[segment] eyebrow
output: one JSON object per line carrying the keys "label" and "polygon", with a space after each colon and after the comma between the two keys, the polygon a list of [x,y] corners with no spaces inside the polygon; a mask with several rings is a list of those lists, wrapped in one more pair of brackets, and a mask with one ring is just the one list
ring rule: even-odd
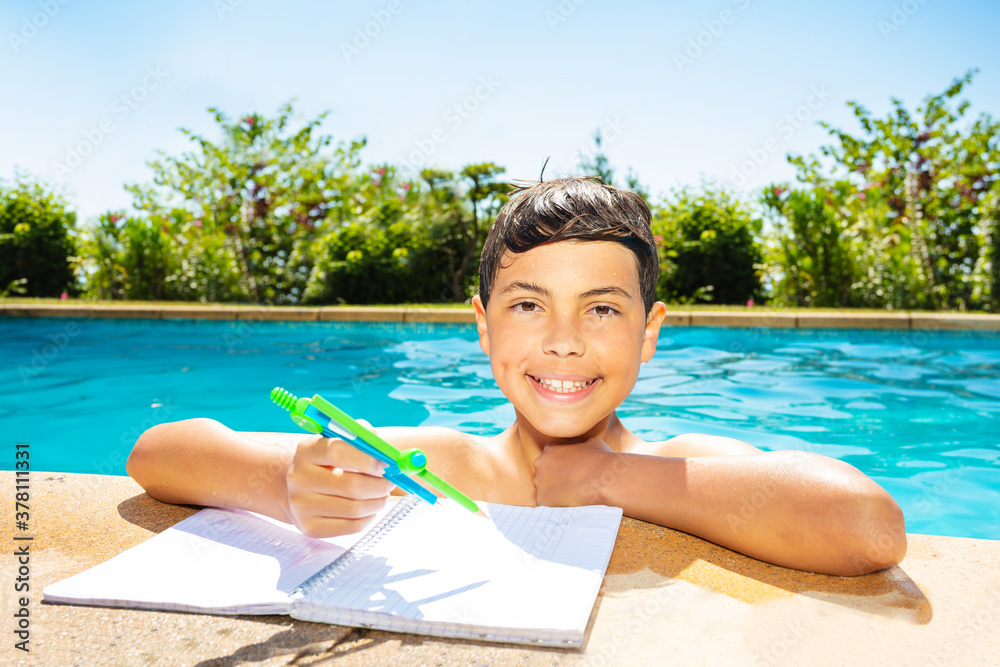
{"label": "eyebrow", "polygon": [[585,298],[607,295],[617,296],[631,301],[633,297],[628,291],[616,286],[607,287],[590,290],[581,294],[580,297]]}
{"label": "eyebrow", "polygon": [[[514,281],[503,288],[500,294],[505,295],[512,292],[523,291],[532,293],[547,297],[551,297],[551,292],[544,287],[533,282],[521,281]],[[584,292],[579,295],[580,298],[592,298],[598,296],[610,295],[615,296],[629,300],[633,300],[633,296],[628,291],[616,286],[609,286],[607,287],[597,288]]]}
{"label": "eyebrow", "polygon": [[504,287],[500,294],[504,295],[518,291],[525,291],[547,297],[551,297],[551,293],[545,288],[533,282],[521,281],[514,281]]}

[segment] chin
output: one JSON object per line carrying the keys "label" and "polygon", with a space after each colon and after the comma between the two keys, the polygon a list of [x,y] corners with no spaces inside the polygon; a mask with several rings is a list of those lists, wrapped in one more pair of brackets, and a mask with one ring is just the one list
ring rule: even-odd
{"label": "chin", "polygon": [[578,425],[568,424],[548,424],[540,427],[535,425],[536,430],[547,439],[554,440],[575,440],[586,439],[590,437],[588,434],[594,429],[593,425],[587,428],[582,428]]}

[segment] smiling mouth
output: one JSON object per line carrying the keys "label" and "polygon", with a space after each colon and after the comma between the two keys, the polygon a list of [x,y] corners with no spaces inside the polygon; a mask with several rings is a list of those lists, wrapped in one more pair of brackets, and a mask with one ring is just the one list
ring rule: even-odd
{"label": "smiling mouth", "polygon": [[598,380],[596,378],[584,381],[562,380],[545,378],[541,378],[530,375],[528,376],[538,385],[552,392],[564,394],[570,394],[582,391],[586,389]]}

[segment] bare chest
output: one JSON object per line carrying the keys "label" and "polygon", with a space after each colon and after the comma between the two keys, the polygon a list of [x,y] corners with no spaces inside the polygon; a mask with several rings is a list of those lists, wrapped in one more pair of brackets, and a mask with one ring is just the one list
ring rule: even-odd
{"label": "bare chest", "polygon": [[532,473],[516,465],[508,459],[495,453],[491,456],[483,458],[482,464],[469,479],[470,496],[474,494],[475,499],[489,502],[513,505],[536,506],[535,491]]}

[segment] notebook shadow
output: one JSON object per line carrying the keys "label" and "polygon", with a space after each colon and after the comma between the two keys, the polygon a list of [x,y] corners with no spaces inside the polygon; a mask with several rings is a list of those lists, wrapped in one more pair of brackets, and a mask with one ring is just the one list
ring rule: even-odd
{"label": "notebook shadow", "polygon": [[[365,652],[373,651],[384,659],[385,651],[392,655],[404,648],[410,649],[421,646],[425,643],[442,644],[468,648],[474,645],[477,654],[494,649],[509,649],[514,645],[490,642],[471,642],[467,640],[394,633],[367,629],[294,621],[294,625],[262,642],[241,647],[229,655],[205,660],[197,663],[194,667],[228,667],[256,663],[278,658],[285,658],[281,664],[314,666],[332,663],[352,655],[364,656]],[[579,654],[578,650],[544,646],[517,646],[535,653],[547,653],[552,655]],[[382,651],[378,650],[386,643],[399,644]],[[276,622],[288,623],[288,617],[274,617]],[[235,617],[262,620],[258,617]],[[331,633],[337,634],[331,639]]]}
{"label": "notebook shadow", "polygon": [[709,590],[752,604],[764,603],[792,593],[863,612],[888,617],[918,625],[928,624],[933,616],[931,603],[913,580],[898,566],[870,574],[853,577],[825,575],[795,570],[759,561],[689,534],[625,517],[607,571],[608,575],[625,575],[614,580],[616,589],[645,588],[665,585],[671,580],[683,580]]}
{"label": "notebook shadow", "polygon": [[[463,594],[487,584],[487,580],[474,582],[433,595],[421,598],[408,599],[392,585],[405,580],[415,580],[430,575],[436,575],[437,571],[429,569],[418,569],[394,573],[385,557],[369,558],[364,570],[365,580],[363,591],[344,586],[320,594],[323,603],[337,605],[341,598],[350,599],[353,607],[369,613],[397,614],[405,611],[405,618],[419,620],[424,618],[421,606]],[[380,582],[376,586],[373,582]]]}
{"label": "notebook shadow", "polygon": [[[195,663],[196,667],[225,667],[263,662],[275,658],[284,658],[283,665],[321,665],[379,645],[397,637],[387,633],[375,632],[367,629],[325,625],[298,622],[283,632],[274,635],[265,641],[243,646],[227,656],[214,658]],[[283,624],[288,622],[288,617],[280,617]],[[337,635],[331,638],[331,632]]]}

